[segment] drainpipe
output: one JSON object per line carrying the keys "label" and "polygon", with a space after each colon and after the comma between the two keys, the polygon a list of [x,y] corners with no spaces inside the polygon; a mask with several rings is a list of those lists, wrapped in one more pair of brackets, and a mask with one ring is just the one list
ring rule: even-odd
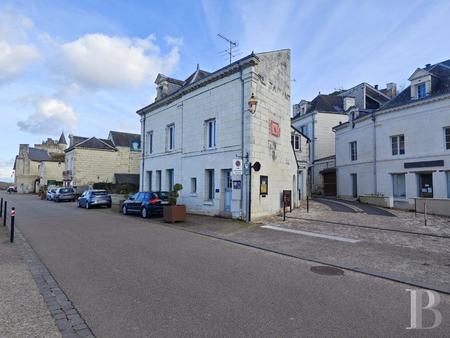
{"label": "drainpipe", "polygon": [[375,112],[372,112],[372,114],[371,118],[373,122],[373,138],[374,140],[373,145],[374,143],[373,149],[374,153],[373,160],[373,167],[374,185],[374,192],[375,196],[377,193],[377,162],[376,164],[377,158],[377,147],[376,128],[376,119]]}
{"label": "drainpipe", "polygon": [[141,191],[145,190],[144,187],[144,176],[145,174],[144,169],[145,165],[144,167],[145,157],[144,159],[145,153],[145,145],[146,141],[145,138],[146,136],[145,131],[145,127],[146,117],[145,112],[142,119],[142,144],[141,149],[142,153],[141,160],[142,161],[141,166],[141,173],[142,171],[141,178]]}
{"label": "drainpipe", "polygon": [[[239,64],[239,68],[241,85],[241,157],[242,163],[244,160],[244,120],[245,114],[244,93],[244,87],[243,72],[241,64]],[[241,179],[241,188],[240,209],[240,218],[243,219],[243,201],[244,195],[243,191],[244,187],[244,176],[242,172]]]}
{"label": "drainpipe", "polygon": [[312,183],[311,186],[311,193],[314,189],[313,188],[315,184],[315,166],[314,162],[315,158],[315,145],[316,147],[315,140],[315,117],[316,113],[314,112],[312,113],[311,136],[311,150],[312,148],[311,155],[311,166],[312,168],[311,175],[312,173],[311,178]]}

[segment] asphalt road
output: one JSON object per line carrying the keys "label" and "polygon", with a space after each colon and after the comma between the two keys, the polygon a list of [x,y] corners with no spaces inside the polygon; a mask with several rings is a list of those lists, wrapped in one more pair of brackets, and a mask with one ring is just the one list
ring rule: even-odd
{"label": "asphalt road", "polygon": [[[352,336],[377,336],[382,337],[415,336],[447,336],[450,331],[450,299],[442,294],[439,308],[444,320],[439,328],[431,330],[405,330],[410,324],[410,296],[405,285],[346,271],[343,276],[319,275],[310,271],[312,263],[230,243],[167,227],[157,219],[148,220],[117,214],[107,210],[93,210],[77,209],[73,203],[56,203],[38,200],[35,196],[5,195],[10,206],[15,206],[17,211],[17,225],[39,256],[80,312],[97,337],[169,337],[180,336],[203,337],[209,336],[235,337]],[[433,319],[429,312],[424,312],[424,320],[429,324]]]}

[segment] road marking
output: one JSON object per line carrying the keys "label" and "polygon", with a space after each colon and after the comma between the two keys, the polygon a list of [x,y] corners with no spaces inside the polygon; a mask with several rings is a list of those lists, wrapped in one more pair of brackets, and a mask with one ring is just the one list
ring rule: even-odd
{"label": "road marking", "polygon": [[345,206],[357,212],[363,213],[364,211],[364,210],[355,206],[351,204],[348,204],[344,202],[340,201],[338,201],[331,199],[320,198],[316,198],[317,200],[326,201],[327,201],[338,204]]}
{"label": "road marking", "polygon": [[270,229],[274,230],[287,232],[296,234],[309,236],[314,237],[322,238],[339,241],[350,243],[357,243],[361,240],[357,240],[338,236],[335,236],[316,233],[298,230],[289,229],[280,227],[280,226],[269,225],[265,225],[261,227],[263,228]]}

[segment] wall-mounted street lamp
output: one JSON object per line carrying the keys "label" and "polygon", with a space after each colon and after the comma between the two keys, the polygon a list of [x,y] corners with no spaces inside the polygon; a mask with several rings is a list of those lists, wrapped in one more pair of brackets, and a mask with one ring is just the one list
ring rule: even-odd
{"label": "wall-mounted street lamp", "polygon": [[252,114],[255,114],[258,101],[257,100],[253,92],[248,102],[248,107],[249,107],[248,111]]}

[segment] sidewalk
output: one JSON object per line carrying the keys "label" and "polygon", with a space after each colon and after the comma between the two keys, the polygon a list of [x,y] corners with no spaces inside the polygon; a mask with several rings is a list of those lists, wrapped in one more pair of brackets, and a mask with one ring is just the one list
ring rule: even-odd
{"label": "sidewalk", "polygon": [[20,248],[16,243],[9,243],[9,230],[1,224],[0,227],[0,337],[61,337],[54,320],[49,311],[38,289],[26,262],[23,257]]}

